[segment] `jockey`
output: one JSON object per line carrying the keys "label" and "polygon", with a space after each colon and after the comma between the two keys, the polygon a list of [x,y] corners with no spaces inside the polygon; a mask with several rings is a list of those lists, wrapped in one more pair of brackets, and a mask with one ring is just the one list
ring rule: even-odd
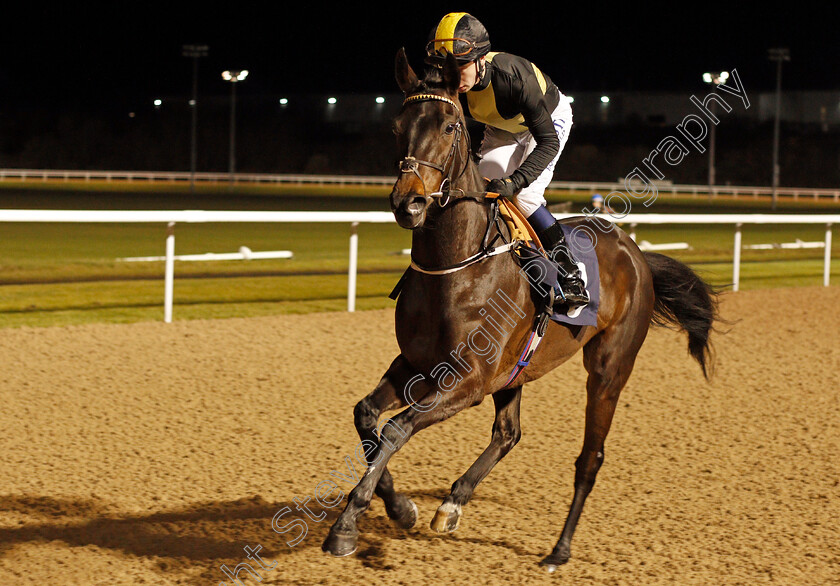
{"label": "jockey", "polygon": [[426,48],[426,63],[440,68],[449,52],[455,56],[461,72],[459,92],[466,95],[466,111],[470,117],[486,125],[481,145],[479,171],[490,180],[486,190],[511,198],[535,230],[544,248],[561,267],[561,289],[566,302],[573,307],[587,304],[589,300],[580,269],[569,252],[562,229],[545,205],[544,191],[552,179],[555,165],[566,142],[572,123],[572,113],[569,101],[548,77],[529,61],[507,53],[491,52],[489,36],[484,26],[472,15],[462,12],[446,14],[431,33]]}

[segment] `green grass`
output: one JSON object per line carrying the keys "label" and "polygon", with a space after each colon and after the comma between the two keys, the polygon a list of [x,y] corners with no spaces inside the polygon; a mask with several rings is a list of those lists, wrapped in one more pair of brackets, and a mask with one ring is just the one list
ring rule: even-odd
{"label": "green grass", "polygon": [[[201,319],[260,316],[282,313],[307,313],[317,311],[343,311],[347,309],[347,275],[297,275],[238,278],[175,278],[175,319]],[[0,327],[45,326],[100,322],[123,323],[163,319],[163,299],[164,289],[162,280],[67,283],[44,285],[11,285],[2,288],[3,296],[0,300]],[[391,308],[395,303],[386,297],[399,278],[401,272],[387,273],[358,274],[356,309]]]}
{"label": "green grass", "polygon": [[[121,323],[163,319],[163,262],[129,263],[115,261],[119,257],[164,255],[165,226],[150,224],[104,224],[0,223],[0,327],[47,326],[99,322]],[[349,225],[336,224],[219,224],[179,224],[176,228],[176,254],[237,251],[243,244],[255,251],[293,249],[294,259],[214,262],[176,262],[174,319],[197,319],[346,310]],[[68,188],[43,190],[12,188],[0,183],[0,207],[83,209],[239,209],[388,210],[387,188],[373,194],[369,187],[346,190],[315,186],[278,193],[276,186],[259,186],[265,193],[247,191],[189,194],[188,185],[176,192],[151,189],[148,183],[133,191]],[[394,307],[387,295],[409,262],[397,252],[410,246],[410,233],[393,225],[363,225],[359,227],[359,270],[356,309]],[[637,239],[655,243],[687,241],[692,250],[664,252],[691,265],[713,284],[724,285],[732,281],[733,226],[637,226]],[[822,284],[823,249],[800,250],[742,251],[741,289]],[[743,244],[824,239],[824,226],[744,226]],[[649,211],[756,212],[753,201],[722,209],[721,201],[689,198],[683,202],[662,197]],[[589,202],[588,193],[572,196],[579,208]],[[567,194],[549,193],[549,200],[560,201],[570,198]],[[795,208],[780,211],[809,211],[799,203]],[[833,255],[838,256],[840,237],[836,237]],[[831,279],[838,282],[838,264]],[[809,208],[811,212],[833,210]]]}
{"label": "green grass", "polygon": [[[739,290],[750,290],[763,288],[809,286],[821,286],[823,282],[823,264],[821,260],[812,259],[810,260],[783,260],[760,262],[750,262],[741,264],[740,281]],[[696,272],[710,284],[718,286],[727,286],[732,284],[732,263],[707,263],[692,266]],[[832,266],[830,280],[835,286],[840,282],[840,267],[836,261]]]}
{"label": "green grass", "polygon": [[[0,208],[67,209],[216,209],[353,210],[362,209],[387,211],[391,185],[383,185],[255,184],[241,183],[234,185],[197,183],[195,195],[191,194],[189,184],[182,182],[171,183],[83,181],[2,181],[0,185]],[[733,198],[724,196],[710,197],[706,194],[683,195],[660,191],[654,203],[649,208],[631,199],[632,211],[636,213],[769,213],[772,201],[767,196]],[[828,198],[815,199],[802,197],[797,200],[780,197],[776,212],[783,213],[840,212],[840,203]],[[590,204],[592,191],[547,190],[546,197],[549,203],[573,202],[576,212]]]}
{"label": "green grass", "polygon": [[[116,263],[117,258],[164,255],[166,228],[161,224],[106,224],[8,223],[0,226],[0,283],[69,278],[119,276],[147,276],[162,275],[163,263]],[[275,250],[293,250],[295,257],[291,259],[251,261],[195,262],[178,263],[179,274],[196,274],[238,272],[283,272],[288,273],[346,269],[349,250],[350,224],[320,223],[248,224],[217,223],[213,224],[178,224],[175,229],[175,248],[178,255],[211,252],[236,252],[243,245],[254,251]],[[394,224],[361,224],[358,229],[360,266],[370,269],[393,269],[406,264],[396,253],[410,246],[410,233]]]}
{"label": "green grass", "polygon": [[[93,181],[75,180],[71,181],[51,180],[46,182],[38,181],[21,181],[5,180],[0,183],[0,194],[19,192],[41,198],[48,194],[58,195],[64,193],[70,194],[75,197],[82,193],[99,194],[115,193],[120,196],[165,194],[169,196],[191,196],[192,190],[188,182],[108,181],[99,180]],[[196,182],[194,190],[199,197],[216,196],[281,196],[285,197],[306,196],[315,196],[339,198],[386,197],[391,189],[391,185],[342,185],[309,183],[303,184],[281,183],[214,183]]]}

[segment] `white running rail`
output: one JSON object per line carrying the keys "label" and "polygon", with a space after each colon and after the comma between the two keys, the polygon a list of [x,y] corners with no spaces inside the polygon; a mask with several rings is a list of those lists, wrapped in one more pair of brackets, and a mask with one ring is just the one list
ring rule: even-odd
{"label": "white running rail", "polygon": [[[199,223],[222,222],[252,223],[325,222],[350,225],[348,283],[348,311],[354,311],[355,307],[358,251],[358,225],[362,223],[390,223],[395,221],[393,214],[389,212],[204,211],[198,210],[164,211],[38,210],[0,209],[0,222],[124,223],[159,223],[166,226],[166,245],[164,311],[164,322],[172,322],[174,294],[175,224],[180,223]],[[651,214],[629,214],[620,218],[602,214],[596,217],[624,225],[635,241],[635,227],[644,224],[729,224],[735,226],[733,261],[733,291],[739,290],[742,227],[749,224],[820,224],[825,226],[823,285],[829,286],[831,257],[832,225],[840,222],[840,214],[823,215],[767,214]],[[578,214],[554,214],[557,219],[572,217]]]}

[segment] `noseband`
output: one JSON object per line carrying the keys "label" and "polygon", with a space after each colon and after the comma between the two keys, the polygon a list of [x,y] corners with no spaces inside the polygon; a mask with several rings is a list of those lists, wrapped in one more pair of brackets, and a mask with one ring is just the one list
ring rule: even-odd
{"label": "noseband", "polygon": [[[457,192],[459,197],[467,197],[471,195],[459,190],[451,190],[452,178],[460,151],[461,136],[465,132],[460,115],[459,120],[453,126],[453,141],[446,159],[442,165],[419,159],[410,155],[400,161],[400,173],[413,173],[420,181],[424,189],[424,196],[438,198],[441,206],[446,206],[453,192]],[[429,167],[441,173],[442,178],[439,188],[431,194],[427,192],[425,182],[418,171],[420,165]],[[415,94],[404,99],[403,106],[418,102],[439,101],[451,105],[460,113],[458,104],[447,97],[435,94]],[[468,165],[464,164],[461,171],[461,176],[466,170]],[[466,151],[469,153],[469,143]],[[471,194],[475,196],[479,194]]]}

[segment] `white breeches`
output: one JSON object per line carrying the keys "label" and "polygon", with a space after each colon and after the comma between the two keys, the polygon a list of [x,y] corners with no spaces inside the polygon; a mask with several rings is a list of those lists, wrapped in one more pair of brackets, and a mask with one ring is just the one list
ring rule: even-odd
{"label": "white breeches", "polygon": [[[486,125],[480,149],[481,159],[479,163],[479,172],[488,179],[498,179],[506,177],[517,170],[536,146],[536,141],[528,130],[515,134]],[[545,190],[553,178],[555,165],[564,148],[573,123],[571,107],[565,95],[561,94],[559,104],[552,114],[552,118],[559,141],[559,152],[534,182],[520,191],[514,198],[514,203],[527,218],[541,205],[545,205],[546,201],[544,195]]]}

